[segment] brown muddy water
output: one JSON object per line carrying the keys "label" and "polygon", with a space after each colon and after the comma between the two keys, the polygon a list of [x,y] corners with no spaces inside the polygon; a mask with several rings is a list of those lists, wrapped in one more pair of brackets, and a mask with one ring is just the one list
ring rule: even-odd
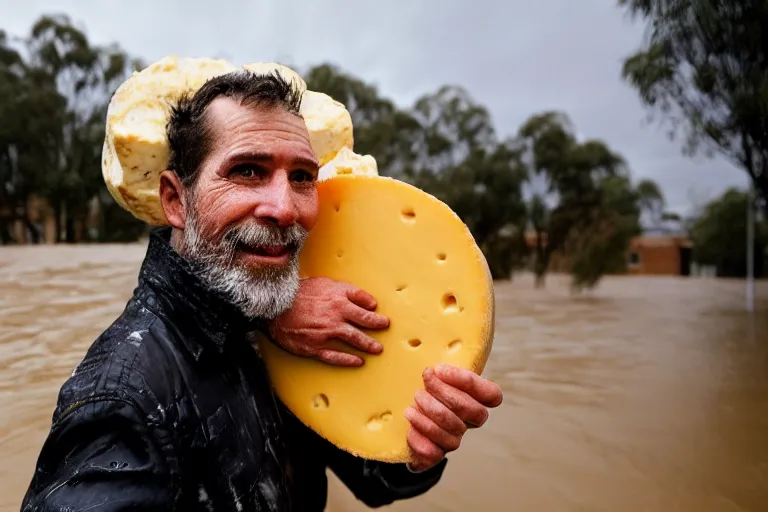
{"label": "brown muddy water", "polygon": [[[453,455],[442,482],[425,496],[393,506],[391,510],[567,512],[586,511],[693,511],[697,512],[768,511],[768,282],[758,285],[758,312],[751,319],[744,311],[744,283],[725,280],[631,277],[607,278],[596,291],[578,298],[570,297],[564,276],[552,276],[544,290],[535,290],[528,275],[497,286],[497,336],[486,375],[504,387],[505,401],[482,429],[468,433],[460,450]],[[144,246],[0,248],[0,512],[18,510],[51,419],[57,392],[95,337],[119,314],[133,289]],[[364,510],[338,482],[332,479],[329,509],[335,512]]]}

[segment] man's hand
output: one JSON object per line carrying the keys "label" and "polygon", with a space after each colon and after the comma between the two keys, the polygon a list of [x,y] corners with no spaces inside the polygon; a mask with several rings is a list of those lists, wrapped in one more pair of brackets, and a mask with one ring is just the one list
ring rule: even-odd
{"label": "man's hand", "polygon": [[415,459],[408,467],[413,471],[422,472],[437,464],[444,458],[446,453],[458,449],[462,438],[467,429],[481,427],[486,421],[489,414],[487,408],[494,408],[501,404],[503,397],[499,386],[469,370],[447,365],[438,365],[435,369],[429,368],[422,374],[426,390],[418,390],[415,395],[415,405],[408,408],[404,414],[411,425],[407,435],[408,442]]}
{"label": "man's hand", "polygon": [[281,346],[295,355],[314,358],[329,364],[354,367],[362,365],[364,361],[361,357],[328,347],[328,342],[335,340],[340,340],[363,352],[377,354],[382,351],[382,345],[359,329],[383,329],[389,326],[388,318],[374,312],[377,306],[375,298],[366,292],[351,285],[320,277],[303,279],[292,308],[269,324],[270,335]]}

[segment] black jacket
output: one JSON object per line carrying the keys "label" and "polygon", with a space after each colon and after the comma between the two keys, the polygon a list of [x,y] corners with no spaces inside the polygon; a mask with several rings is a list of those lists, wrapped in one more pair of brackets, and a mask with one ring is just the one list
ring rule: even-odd
{"label": "black jacket", "polygon": [[50,431],[22,506],[22,511],[120,511],[124,510],[237,511],[322,511],[327,499],[326,468],[330,468],[363,503],[375,507],[424,493],[440,480],[446,461],[425,473],[413,474],[403,465],[363,460],[338,449],[304,426],[274,397],[260,358],[244,336],[255,327],[224,300],[209,293],[169,244],[170,228],[153,231],[134,294],[120,317],[95,341],[69,380],[62,386]]}

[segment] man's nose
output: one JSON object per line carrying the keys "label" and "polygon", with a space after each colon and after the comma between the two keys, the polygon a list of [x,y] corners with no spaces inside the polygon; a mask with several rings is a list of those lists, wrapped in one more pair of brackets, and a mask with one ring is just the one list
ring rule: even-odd
{"label": "man's nose", "polygon": [[298,213],[292,192],[290,183],[284,173],[275,173],[270,181],[269,185],[262,190],[263,196],[255,211],[255,215],[262,220],[276,225],[280,227],[287,227],[296,223],[298,219]]}

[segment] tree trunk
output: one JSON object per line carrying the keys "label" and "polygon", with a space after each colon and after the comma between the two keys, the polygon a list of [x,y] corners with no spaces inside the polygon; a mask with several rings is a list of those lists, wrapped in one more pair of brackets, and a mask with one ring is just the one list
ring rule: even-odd
{"label": "tree trunk", "polygon": [[65,221],[65,239],[66,243],[71,244],[76,243],[75,219],[71,212],[67,211]]}
{"label": "tree trunk", "polygon": [[39,231],[35,225],[31,222],[26,202],[25,202],[20,209],[20,219],[25,227],[28,231],[31,238],[31,243],[36,245],[40,243],[41,235]]}
{"label": "tree trunk", "polygon": [[60,243],[62,236],[62,221],[64,214],[62,201],[57,200],[54,201],[52,206],[54,215],[54,230],[55,238],[54,243]]}

